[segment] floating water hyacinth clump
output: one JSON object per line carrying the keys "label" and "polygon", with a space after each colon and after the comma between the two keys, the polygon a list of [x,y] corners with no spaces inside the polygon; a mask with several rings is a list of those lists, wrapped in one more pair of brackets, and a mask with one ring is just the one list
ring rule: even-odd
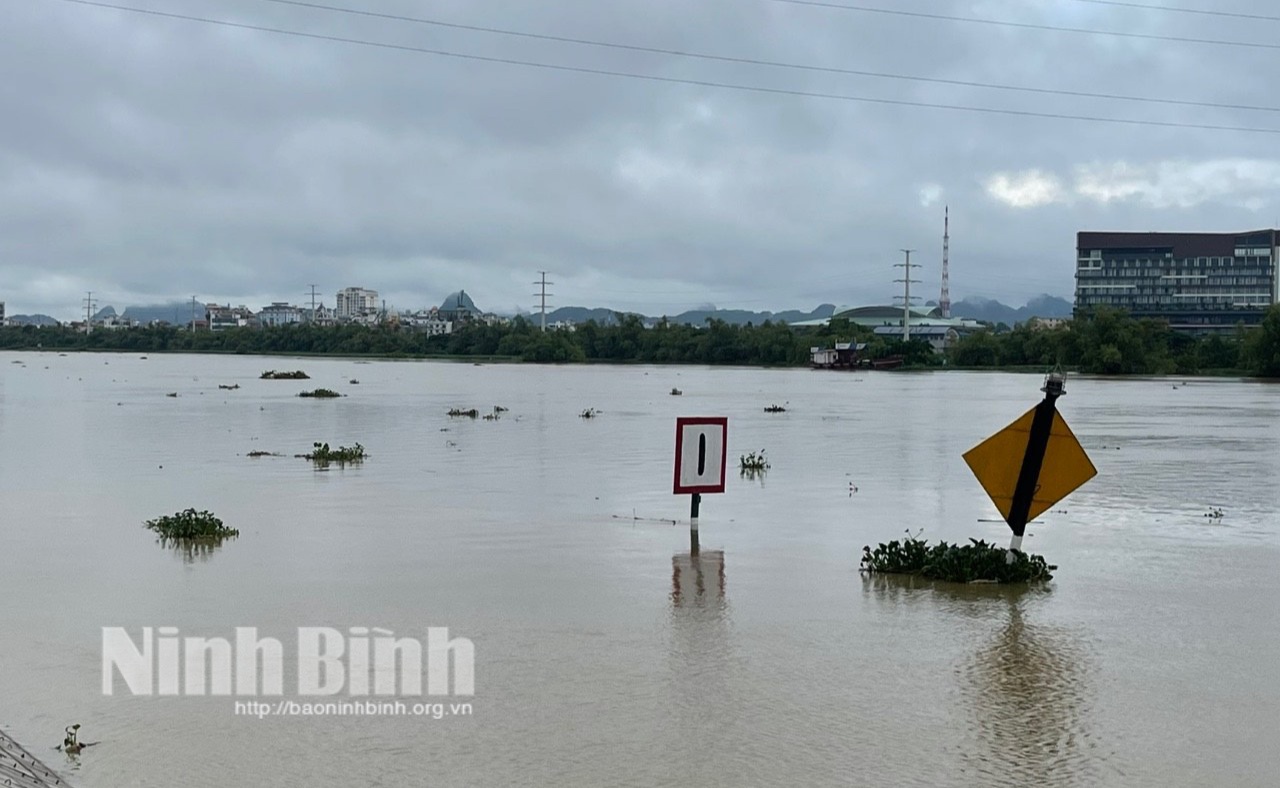
{"label": "floating water hyacinth clump", "polygon": [[284,371],[268,370],[261,374],[260,379],[283,380],[309,379],[309,375],[303,371],[299,370],[291,371]]}
{"label": "floating water hyacinth clump", "polygon": [[875,547],[864,546],[860,569],[865,572],[918,575],[925,578],[960,583],[1018,583],[1050,580],[1057,566],[1048,564],[1042,556],[1015,551],[1009,551],[997,545],[972,538],[969,544],[949,544],[943,541],[931,546],[924,540],[909,535],[906,539],[882,543]]}
{"label": "floating water hyacinth clump", "polygon": [[358,442],[350,447],[340,446],[336,448],[331,448],[328,443],[314,442],[313,451],[298,456],[312,461],[320,465],[327,465],[331,463],[344,464],[362,462],[368,456],[363,446]]}
{"label": "floating water hyacinth clump", "polygon": [[208,511],[197,511],[193,507],[170,515],[166,515],[144,522],[145,527],[155,532],[165,539],[178,540],[217,540],[239,536],[239,530],[225,526],[222,520]]}
{"label": "floating water hyacinth clump", "polygon": [[764,448],[758,452],[753,451],[740,457],[740,471],[747,473],[758,473],[768,470],[771,466],[766,458]]}

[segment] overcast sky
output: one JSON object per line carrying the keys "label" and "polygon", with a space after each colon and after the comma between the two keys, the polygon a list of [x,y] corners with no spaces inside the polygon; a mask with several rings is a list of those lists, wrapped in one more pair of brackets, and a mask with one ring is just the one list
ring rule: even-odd
{"label": "overcast sky", "polygon": [[[938,298],[944,204],[951,206],[951,297],[986,296],[1017,304],[1042,292],[1071,298],[1077,230],[1242,230],[1280,225],[1280,134],[1128,125],[884,104],[559,71],[258,31],[52,0],[8,0],[0,33],[0,297],[10,312],[74,317],[89,289],[104,307],[189,299],[261,306],[273,300],[304,301],[313,282],[327,305],[344,285],[375,288],[396,308],[426,307],[462,287],[486,310],[531,309],[538,269],[550,271],[552,305],[608,306],[661,315],[705,304],[760,310],[887,302],[901,291],[900,247],[916,248],[913,293]],[[1067,115],[1279,129],[1280,22],[1148,10],[1079,0],[841,0],[809,4],[772,0],[329,0],[328,5],[475,26],[799,65],[1038,88],[1272,108],[1260,111],[1062,96],[754,65],[531,39],[256,0],[108,0],[116,4],[256,26],[488,57],[770,89]],[[1042,25],[1263,43],[1262,48],[1095,35],[893,15],[824,6],[853,5]],[[1186,7],[1280,16],[1272,0],[1179,0]]]}

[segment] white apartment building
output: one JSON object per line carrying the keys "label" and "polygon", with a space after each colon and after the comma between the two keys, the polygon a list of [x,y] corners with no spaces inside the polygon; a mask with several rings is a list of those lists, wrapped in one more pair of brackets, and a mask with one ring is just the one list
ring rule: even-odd
{"label": "white apartment building", "polygon": [[262,326],[278,326],[296,324],[302,322],[304,315],[304,310],[296,306],[291,305],[286,302],[275,302],[258,312],[258,318]]}
{"label": "white apartment building", "polygon": [[356,287],[347,287],[337,292],[334,314],[340,320],[351,320],[366,315],[377,312],[380,306],[377,291]]}

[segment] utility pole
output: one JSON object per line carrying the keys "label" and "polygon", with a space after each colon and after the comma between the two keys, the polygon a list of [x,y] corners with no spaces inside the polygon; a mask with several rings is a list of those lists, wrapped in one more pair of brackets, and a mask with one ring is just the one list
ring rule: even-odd
{"label": "utility pole", "polygon": [[546,280],[547,271],[539,271],[540,275],[540,280],[533,283],[540,286],[540,292],[533,295],[540,298],[540,317],[541,331],[545,333],[546,327],[546,302],[547,296],[552,294],[547,293],[546,289],[548,285],[555,284]]}
{"label": "utility pole", "polygon": [[911,300],[910,291],[910,283],[921,281],[911,279],[911,268],[920,268],[920,264],[912,264],[910,260],[911,253],[916,250],[902,249],[905,255],[905,262],[893,265],[896,267],[904,267],[904,278],[893,280],[904,284],[903,341],[905,343],[910,341],[909,325]]}
{"label": "utility pole", "polygon": [[310,318],[311,323],[316,321],[316,295],[317,293],[315,284],[310,284],[310,301],[311,305]]}
{"label": "utility pole", "polygon": [[941,293],[939,303],[940,310],[943,318],[950,318],[951,302],[949,292],[949,207],[944,205],[944,231],[942,253],[942,264]]}
{"label": "utility pole", "polygon": [[85,322],[86,334],[91,333],[92,325],[91,321],[94,308],[96,304],[92,291],[87,291],[87,295],[84,301],[86,318]]}

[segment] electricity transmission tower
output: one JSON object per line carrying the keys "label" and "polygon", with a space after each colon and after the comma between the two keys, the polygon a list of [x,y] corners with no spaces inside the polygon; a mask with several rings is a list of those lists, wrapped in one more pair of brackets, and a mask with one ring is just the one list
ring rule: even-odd
{"label": "electricity transmission tower", "polygon": [[551,294],[546,291],[546,287],[555,283],[546,280],[547,271],[539,271],[540,276],[540,280],[534,282],[535,285],[540,285],[540,292],[533,295],[540,298],[540,321],[541,331],[545,333],[546,327],[546,317],[547,297]]}
{"label": "electricity transmission tower", "polygon": [[85,308],[85,326],[86,334],[91,333],[92,327],[92,316],[96,305],[96,301],[93,297],[92,291],[87,291],[86,297],[83,301]]}
{"label": "electricity transmission tower", "polygon": [[911,278],[911,269],[920,268],[920,264],[913,264],[910,260],[911,253],[916,250],[902,249],[905,255],[905,262],[893,265],[904,268],[904,278],[893,280],[904,284],[903,309],[903,343],[910,342],[910,331],[909,327],[911,302],[912,298],[910,294],[910,284],[921,282]]}

